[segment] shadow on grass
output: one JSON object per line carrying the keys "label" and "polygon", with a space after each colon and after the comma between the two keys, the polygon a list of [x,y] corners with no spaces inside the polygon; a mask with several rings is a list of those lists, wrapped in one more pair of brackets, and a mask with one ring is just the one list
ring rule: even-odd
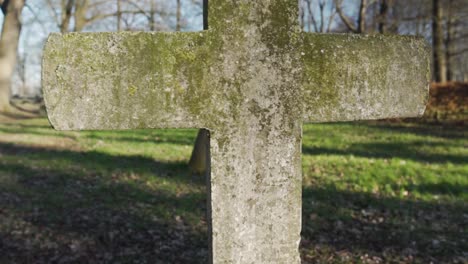
{"label": "shadow on grass", "polygon": [[303,240],[301,249],[304,261],[308,263],[315,263],[325,261],[324,263],[338,262],[353,263],[362,261],[361,257],[366,254],[380,259],[384,263],[462,263],[466,258],[466,238],[468,238],[466,216],[462,213],[468,211],[468,206],[462,203],[456,204],[441,202],[426,202],[376,196],[368,193],[360,193],[338,190],[332,186],[325,186],[318,188],[306,187],[303,192]]}
{"label": "shadow on grass", "polygon": [[433,195],[444,195],[449,194],[455,196],[461,196],[464,194],[468,194],[468,187],[467,185],[459,184],[455,184],[447,182],[442,182],[438,183],[431,183],[421,184],[409,186],[409,190],[415,190],[420,193],[429,193]]}
{"label": "shadow on grass", "polygon": [[390,122],[380,121],[368,121],[366,122],[361,122],[360,125],[364,125],[368,127],[387,131],[391,131],[397,133],[408,133],[420,136],[426,136],[437,137],[447,139],[462,139],[466,138],[467,132],[467,127],[449,123],[449,124],[414,123],[407,124],[399,122],[394,123]]}
{"label": "shadow on grass", "polygon": [[185,165],[181,163],[167,163],[155,161],[149,158],[134,156],[116,156],[95,152],[81,152],[33,147],[1,143],[0,148],[0,176],[0,263],[117,263],[206,263],[208,255],[207,249],[208,243],[205,214],[206,210],[206,193],[203,179],[191,179]]}
{"label": "shadow on grass", "polygon": [[307,155],[351,155],[368,158],[388,158],[386,159],[396,158],[412,160],[417,162],[426,163],[443,163],[466,164],[468,159],[468,156],[464,155],[450,154],[443,154],[429,153],[420,147],[443,147],[446,143],[432,143],[420,141],[406,142],[400,142],[395,142],[362,143],[350,145],[347,149],[338,149],[319,147],[312,147],[304,146],[302,152]]}
{"label": "shadow on grass", "polygon": [[[170,133],[166,132],[163,130],[140,130],[136,132],[132,131],[126,136],[124,135],[128,133],[121,133],[120,132],[118,136],[114,136],[107,138],[113,141],[118,141],[123,143],[128,142],[133,142],[146,143],[150,142],[157,143],[165,143],[172,144],[185,145],[189,146],[193,144],[195,140],[195,132],[191,132],[188,135],[187,130],[171,130]],[[97,139],[102,139],[102,135],[87,135],[86,138]]]}
{"label": "shadow on grass", "polygon": [[[0,263],[171,263],[207,263],[206,192],[203,179],[190,178],[186,166],[182,163],[167,163],[140,156],[117,156],[96,152],[83,152],[0,143]],[[462,262],[466,249],[466,204],[416,201],[376,196],[371,194],[338,190],[332,186],[323,186],[319,188],[306,187],[303,192],[303,239],[301,249],[304,263],[329,263],[341,257],[344,252],[349,252],[351,260],[343,262],[351,263],[361,261],[358,257],[366,254],[377,256],[387,263],[404,262],[429,263]],[[429,192],[439,192],[443,186],[421,186],[414,186]],[[448,190],[454,192],[465,192],[462,186],[444,186]]]}
{"label": "shadow on grass", "polygon": [[35,119],[39,117],[40,117],[40,115],[39,111],[32,111],[25,109],[20,109],[16,107],[12,107],[12,111],[8,112],[0,112],[0,120],[5,120],[3,119],[10,120],[24,120]]}
{"label": "shadow on grass", "polygon": [[[124,143],[129,142],[150,143],[148,142],[157,143],[164,143],[184,145],[192,145],[195,138],[195,130],[182,129],[178,130],[152,130],[148,129],[146,130],[136,130],[120,131],[117,133],[114,131],[109,131],[109,135],[106,135],[106,131],[99,131],[99,134],[95,134],[91,131],[84,131],[82,136],[91,139],[100,140],[104,139],[114,141],[118,141]],[[41,136],[50,136],[75,139],[75,136],[65,133],[57,133],[51,126],[37,125],[14,124],[16,125],[0,126],[0,133],[13,134],[34,135]]]}
{"label": "shadow on grass", "polygon": [[[189,173],[187,165],[182,162],[168,163],[170,162],[160,162],[147,157],[131,155],[110,155],[105,153],[94,151],[74,151],[21,145],[6,143],[0,143],[0,150],[3,155],[17,155],[28,158],[31,161],[41,162],[47,167],[47,162],[53,162],[74,168],[78,168],[81,170],[86,169],[91,171],[91,173],[104,175],[114,172],[141,173],[153,174],[173,182],[180,182],[200,184],[205,183],[193,177],[189,177]],[[85,175],[87,172],[83,172]]]}

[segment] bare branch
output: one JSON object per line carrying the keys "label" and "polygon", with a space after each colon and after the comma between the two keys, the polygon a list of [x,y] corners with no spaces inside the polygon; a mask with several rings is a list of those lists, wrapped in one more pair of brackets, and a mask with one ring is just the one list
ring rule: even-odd
{"label": "bare branch", "polygon": [[43,23],[43,21],[41,21],[38,15],[33,8],[29,5],[28,6],[28,2],[25,2],[25,7],[30,11],[34,18],[34,21],[37,21],[40,25],[43,31],[46,32],[47,32],[47,30]]}
{"label": "bare branch", "polygon": [[329,17],[328,24],[326,32],[330,32],[331,31],[331,27],[335,17],[336,13],[336,9],[332,3],[331,4],[331,8]]}
{"label": "bare branch", "polygon": [[361,0],[359,12],[358,21],[358,28],[356,33],[362,33],[365,31],[366,27],[366,16],[367,4],[367,0]]}
{"label": "bare branch", "polygon": [[339,16],[347,28],[351,31],[355,33],[357,32],[357,29],[349,19],[344,13],[341,6],[342,2],[343,1],[335,0],[336,10]]}
{"label": "bare branch", "polygon": [[[86,19],[87,24],[89,23],[93,23],[93,22],[105,19],[109,17],[113,17],[117,15],[114,11],[113,13],[103,14],[97,14]],[[145,14],[141,12],[143,11],[130,11],[126,10],[128,11],[122,11],[119,13],[124,14]]]}
{"label": "bare branch", "polygon": [[324,32],[324,23],[325,21],[324,16],[324,12],[325,2],[323,1],[319,1],[318,6],[319,4],[320,14],[320,32]]}
{"label": "bare branch", "polygon": [[310,18],[310,22],[311,21],[314,28],[314,31],[317,32],[318,32],[318,25],[316,20],[315,19],[312,9],[311,4],[311,0],[306,0],[308,12]]}
{"label": "bare branch", "polygon": [[127,0],[129,1],[125,1],[129,4],[137,9],[138,9],[139,13],[144,15],[149,19],[151,18],[150,14],[136,3],[132,2],[134,1]]}
{"label": "bare branch", "polygon": [[465,53],[468,52],[468,48],[466,48],[459,50],[448,54],[451,56],[457,56]]}
{"label": "bare branch", "polygon": [[61,24],[60,19],[58,13],[57,13],[51,0],[46,0],[49,7],[50,7],[49,10],[52,15],[53,18],[57,26],[60,27],[60,22]]}

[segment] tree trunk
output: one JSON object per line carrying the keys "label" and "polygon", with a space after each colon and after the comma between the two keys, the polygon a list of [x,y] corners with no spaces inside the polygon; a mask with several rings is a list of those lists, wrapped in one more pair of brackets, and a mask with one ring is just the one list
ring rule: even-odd
{"label": "tree trunk", "polygon": [[117,32],[120,32],[121,30],[121,19],[122,15],[121,8],[121,1],[119,0],[117,0],[117,14],[116,18],[117,26]]}
{"label": "tree trunk", "polygon": [[[189,167],[192,173],[202,175],[206,174],[207,167],[209,163],[209,131],[205,129],[200,129],[197,136],[192,153],[189,163]],[[208,30],[208,0],[203,0],[203,15],[204,17],[203,22],[204,30]]]}
{"label": "tree trunk", "polygon": [[70,20],[71,20],[72,15],[72,11],[75,4],[75,1],[73,0],[67,0],[65,3],[65,0],[63,0],[62,3],[62,17],[61,21],[60,28],[61,33],[65,33],[69,31]]}
{"label": "tree trunk", "polygon": [[176,18],[176,31],[180,31],[182,26],[181,23],[182,23],[181,20],[181,0],[177,0]]}
{"label": "tree trunk", "polygon": [[88,4],[89,4],[88,0],[77,0],[75,4],[75,10],[74,15],[75,23],[74,32],[81,32],[88,23],[88,21],[86,17],[86,13],[88,10]]}
{"label": "tree trunk", "polygon": [[366,18],[367,4],[367,0],[361,0],[359,12],[358,23],[358,28],[356,33],[364,33],[366,29]]}
{"label": "tree trunk", "polygon": [[358,33],[357,31],[358,29],[354,27],[353,23],[352,23],[344,13],[342,7],[341,8],[342,1],[336,0],[335,1],[336,11],[343,22],[348,29],[350,31],[354,33]]}
{"label": "tree trunk", "polygon": [[432,25],[433,49],[434,71],[435,79],[436,82],[447,82],[447,68],[445,55],[444,48],[444,36],[442,24],[443,22],[443,12],[440,0],[433,0],[433,21]]}
{"label": "tree trunk", "polygon": [[1,8],[4,14],[4,20],[3,27],[0,39],[0,111],[10,111],[11,109],[10,103],[11,85],[11,81],[17,60],[17,52],[21,28],[21,23],[20,19],[22,10],[24,5],[24,0],[5,0],[2,4]]}
{"label": "tree trunk", "polygon": [[350,31],[357,34],[364,33],[366,30],[366,15],[368,4],[367,0],[361,0],[360,3],[359,12],[357,18],[357,25],[355,26],[353,22],[346,16],[341,6],[341,5],[343,1],[335,0],[334,3],[335,3],[336,11],[339,16],[344,24],[348,29]]}
{"label": "tree trunk", "polygon": [[155,22],[155,17],[156,9],[155,4],[153,0],[151,0],[150,3],[150,10],[148,18],[149,22],[149,27],[150,31],[156,31]]}
{"label": "tree trunk", "polygon": [[305,31],[305,14],[304,5],[302,4],[300,4],[300,8],[299,12],[300,16],[300,26],[303,31]]}
{"label": "tree trunk", "polygon": [[454,11],[452,6],[453,2],[453,0],[449,0],[448,2],[447,17],[447,23],[446,27],[447,31],[447,36],[445,42],[445,48],[446,70],[446,77],[447,81],[451,81],[453,78],[453,71],[451,63],[452,58],[453,44],[453,40],[455,36],[456,32],[455,31],[456,27],[454,25],[453,11]]}
{"label": "tree trunk", "polygon": [[203,26],[204,30],[207,30],[208,28],[208,0],[203,0]]}
{"label": "tree trunk", "polygon": [[383,34],[387,32],[387,22],[388,4],[387,0],[382,0],[380,4],[379,16],[378,29],[379,33]]}

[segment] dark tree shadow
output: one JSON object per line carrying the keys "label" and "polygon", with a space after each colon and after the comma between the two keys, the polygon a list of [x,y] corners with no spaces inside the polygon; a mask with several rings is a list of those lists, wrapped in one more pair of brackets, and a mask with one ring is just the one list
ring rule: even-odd
{"label": "dark tree shadow", "polygon": [[[154,130],[148,129],[146,130],[131,130],[115,132],[108,136],[106,136],[106,140],[117,141],[124,143],[129,142],[150,143],[163,143],[183,145],[192,145],[195,138],[195,130],[181,129],[183,130],[171,130],[170,133],[163,130]],[[16,124],[13,126],[6,126],[0,127],[0,132],[14,134],[45,136],[50,136],[74,139],[74,136],[66,133],[58,133],[51,128],[53,127],[33,124],[24,125],[26,124]],[[89,131],[83,133],[82,136],[90,139],[94,139],[98,140],[102,139],[102,135],[96,135]],[[100,133],[104,133],[101,130]]]}
{"label": "dark tree shadow", "polygon": [[410,143],[394,142],[370,143],[361,143],[351,144],[347,149],[338,149],[318,147],[312,147],[304,146],[302,152],[307,155],[352,155],[360,157],[373,158],[385,158],[389,159],[394,158],[398,158],[411,160],[423,163],[446,163],[448,162],[458,164],[467,164],[468,160],[468,156],[457,154],[440,154],[428,153],[421,149],[422,146],[431,147],[445,146],[445,143],[439,143],[419,141],[414,141]]}
{"label": "dark tree shadow", "polygon": [[399,133],[407,133],[422,136],[429,136],[442,138],[447,139],[463,139],[467,137],[467,130],[465,126],[461,126],[457,124],[449,123],[445,124],[433,123],[418,123],[414,122],[410,123],[395,122],[383,121],[369,121],[365,122],[359,122],[359,124],[372,128]]}
{"label": "dark tree shadow", "polygon": [[15,107],[13,111],[9,112],[0,112],[0,119],[22,120],[36,119],[37,118],[40,116],[39,113],[26,111],[22,111],[19,109],[18,109]]}
{"label": "dark tree shadow", "polygon": [[[102,153],[51,149],[0,143],[0,156],[9,158],[0,161],[0,173],[5,177],[14,178],[13,182],[0,186],[0,263],[200,263],[207,263],[208,253],[208,243],[205,213],[206,209],[206,193],[203,179],[191,177],[184,163],[167,163],[140,156],[114,156]],[[132,176],[136,174],[150,174],[164,182],[180,185],[192,185],[195,191],[185,192],[169,191],[163,188],[149,188],[140,181],[148,180],[143,177]],[[57,168],[46,165],[53,162],[73,164]],[[27,158],[28,162],[12,160],[14,156]],[[199,224],[189,219],[199,219]]]}
{"label": "dark tree shadow", "polygon": [[[467,247],[466,238],[468,238],[466,213],[468,209],[468,205],[463,203],[456,204],[444,202],[426,202],[376,196],[368,193],[360,193],[337,190],[334,186],[309,187],[305,188],[303,192],[303,232],[302,250],[304,254],[308,247],[318,250],[331,249],[332,253],[327,256],[331,259],[339,259],[340,252],[348,252],[352,254],[366,254],[379,257],[385,263],[394,263],[400,261],[404,263],[459,263],[466,258]],[[302,256],[307,263],[315,263],[320,261]],[[357,259],[348,261],[353,262]]]}

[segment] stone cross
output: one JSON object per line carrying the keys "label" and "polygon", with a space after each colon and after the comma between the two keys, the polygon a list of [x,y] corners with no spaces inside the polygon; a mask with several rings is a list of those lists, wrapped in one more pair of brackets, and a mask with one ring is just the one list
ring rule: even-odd
{"label": "stone cross", "polygon": [[61,130],[96,130],[158,128],[207,128],[210,132],[210,168],[209,201],[211,262],[218,263],[300,263],[299,248],[301,225],[301,143],[303,122],[322,122],[419,116],[424,112],[430,77],[429,51],[424,41],[416,37],[372,35],[314,34],[301,32],[298,22],[298,2],[290,0],[210,0],[210,30],[190,33],[143,33],[137,32],[52,34],[46,44],[43,65],[43,87],[49,119],[54,127]]}

